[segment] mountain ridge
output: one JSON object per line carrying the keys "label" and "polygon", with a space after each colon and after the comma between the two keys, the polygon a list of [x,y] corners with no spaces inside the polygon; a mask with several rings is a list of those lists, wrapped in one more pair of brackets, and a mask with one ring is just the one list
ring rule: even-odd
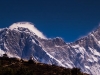
{"label": "mountain ridge", "polygon": [[62,66],[68,68],[79,67],[84,72],[93,75],[99,75],[100,71],[99,68],[100,70],[100,27],[99,27],[95,30],[91,32],[86,36],[79,39],[74,42],[70,43],[66,43],[63,39],[59,37],[55,38],[51,39],[53,38],[45,39],[40,37],[29,30],[27,28],[19,27],[16,31],[16,29],[11,30],[13,29],[5,28],[0,30],[0,47],[1,53],[0,55],[4,54],[2,53],[6,53],[11,57],[16,57],[25,59],[29,59],[31,55],[38,61],[42,63],[50,64],[54,64],[60,66]]}

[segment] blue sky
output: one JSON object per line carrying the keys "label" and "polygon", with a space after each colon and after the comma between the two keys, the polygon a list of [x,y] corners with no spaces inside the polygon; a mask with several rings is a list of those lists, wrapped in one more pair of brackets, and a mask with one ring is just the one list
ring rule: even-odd
{"label": "blue sky", "polygon": [[13,23],[16,22],[24,21],[28,21],[34,23],[36,28],[43,32],[44,34],[45,35],[50,38],[57,37],[57,36],[61,37],[67,42],[72,42],[76,40],[82,36],[86,35],[95,28],[99,25],[100,21],[100,1],[98,0],[94,1],[96,0],[0,0],[0,28],[7,27]]}

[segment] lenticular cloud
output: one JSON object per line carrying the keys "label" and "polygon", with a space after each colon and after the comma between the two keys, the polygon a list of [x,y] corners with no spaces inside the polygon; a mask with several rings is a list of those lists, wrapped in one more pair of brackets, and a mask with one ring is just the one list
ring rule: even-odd
{"label": "lenticular cloud", "polygon": [[28,22],[18,22],[13,24],[9,27],[9,28],[13,30],[15,28],[22,27],[27,28],[33,32],[38,36],[44,39],[46,39],[46,35],[45,37],[42,32],[37,29],[32,23]]}

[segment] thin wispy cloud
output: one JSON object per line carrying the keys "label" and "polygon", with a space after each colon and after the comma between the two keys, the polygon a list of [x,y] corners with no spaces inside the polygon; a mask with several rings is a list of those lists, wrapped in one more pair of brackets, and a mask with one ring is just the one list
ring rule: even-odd
{"label": "thin wispy cloud", "polygon": [[42,39],[46,39],[46,38],[45,34],[44,36],[42,32],[37,29],[34,25],[35,24],[33,24],[29,22],[19,22],[15,23],[8,27],[11,29],[18,28],[18,27],[22,27],[27,28],[33,32],[39,37],[44,38]]}

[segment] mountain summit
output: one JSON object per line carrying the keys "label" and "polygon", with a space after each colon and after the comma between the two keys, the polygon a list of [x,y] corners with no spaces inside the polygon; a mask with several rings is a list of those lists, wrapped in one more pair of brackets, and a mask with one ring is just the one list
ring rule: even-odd
{"label": "mountain summit", "polygon": [[42,38],[46,38],[43,34],[43,33],[38,30],[34,25],[33,23],[29,22],[18,22],[13,24],[9,27],[12,31],[14,29],[18,29],[20,27],[24,28],[28,28],[29,30],[33,32],[38,36]]}
{"label": "mountain summit", "polygon": [[93,31],[88,34],[88,35],[84,37],[79,39],[72,43],[66,43],[62,38],[58,37],[50,39],[46,38],[38,29],[34,27],[34,25],[28,22],[17,22],[19,23],[15,23],[8,28],[4,28],[0,30],[0,53],[1,57],[5,52],[9,57],[14,57],[26,59],[29,59],[32,54],[33,58],[39,62],[40,62],[48,64],[52,64],[65,67],[67,68],[71,68],[76,67],[81,68],[82,71],[89,74],[94,75],[99,75],[100,73],[100,27],[99,27]]}

